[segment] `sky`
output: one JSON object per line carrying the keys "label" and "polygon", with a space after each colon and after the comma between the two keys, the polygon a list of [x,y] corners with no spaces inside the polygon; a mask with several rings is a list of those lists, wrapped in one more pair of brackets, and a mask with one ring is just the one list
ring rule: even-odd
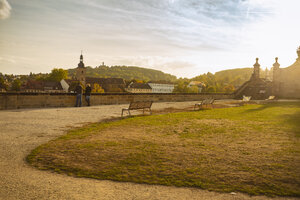
{"label": "sky", "polygon": [[295,51],[300,44],[300,0],[54,0],[0,0],[0,72],[10,74],[48,73],[54,68],[62,68],[67,69],[77,67],[82,49],[85,66],[98,67],[103,61],[107,66],[119,65],[137,66],[159,70],[180,77],[190,78],[204,73],[236,68],[252,67],[257,56],[262,68],[271,68],[277,56],[282,67],[286,67],[294,63],[297,56]]}

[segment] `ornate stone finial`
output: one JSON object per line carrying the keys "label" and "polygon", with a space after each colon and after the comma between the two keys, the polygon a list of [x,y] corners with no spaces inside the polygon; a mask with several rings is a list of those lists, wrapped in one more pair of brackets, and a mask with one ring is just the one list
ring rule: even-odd
{"label": "ornate stone finial", "polygon": [[279,68],[280,64],[278,62],[278,57],[275,58],[275,64],[274,62],[273,66],[275,70]]}
{"label": "ornate stone finial", "polygon": [[256,58],[256,63],[252,66],[254,66],[254,70],[251,78],[252,80],[256,80],[259,79],[260,75],[259,76],[260,72],[260,63],[259,65],[258,60],[260,59]]}
{"label": "ornate stone finial", "polygon": [[259,58],[256,58],[256,62],[253,66],[256,68],[259,68],[260,66],[260,64],[258,62]]}

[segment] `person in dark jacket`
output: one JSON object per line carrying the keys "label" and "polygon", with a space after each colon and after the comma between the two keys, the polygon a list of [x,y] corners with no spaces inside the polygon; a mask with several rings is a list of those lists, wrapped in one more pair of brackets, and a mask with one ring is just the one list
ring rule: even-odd
{"label": "person in dark jacket", "polygon": [[91,88],[90,84],[87,84],[85,92],[85,99],[88,105],[89,107],[90,105],[90,100],[91,92]]}
{"label": "person in dark jacket", "polygon": [[79,107],[77,106],[81,107],[82,103],[82,87],[80,83],[78,83],[75,89],[76,95],[76,103],[75,107]]}

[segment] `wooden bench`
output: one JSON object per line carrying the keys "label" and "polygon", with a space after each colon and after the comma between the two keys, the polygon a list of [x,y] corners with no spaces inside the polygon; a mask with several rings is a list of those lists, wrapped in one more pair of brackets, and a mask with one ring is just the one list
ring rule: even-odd
{"label": "wooden bench", "polygon": [[277,100],[276,96],[269,96],[268,98],[260,102],[263,104],[270,103],[278,101]]}
{"label": "wooden bench", "polygon": [[241,103],[240,104],[241,106],[245,105],[245,104],[250,102],[251,98],[251,96],[247,96],[243,95],[243,98]]}
{"label": "wooden bench", "polygon": [[129,116],[131,115],[130,110],[143,110],[143,115],[146,109],[151,113],[149,114],[152,114],[151,107],[153,102],[151,101],[137,101],[135,102],[131,102],[128,108],[126,108],[122,109],[122,113],[121,116],[123,116],[123,112],[126,111],[128,112]]}
{"label": "wooden bench", "polygon": [[266,99],[264,100],[270,101],[274,101],[275,99],[276,101],[275,96],[270,96]]}
{"label": "wooden bench", "polygon": [[197,103],[194,105],[194,109],[195,111],[198,106],[198,109],[203,108],[203,106],[211,105],[212,106],[215,100],[216,99],[210,98],[209,99],[205,99],[200,102],[201,103]]}

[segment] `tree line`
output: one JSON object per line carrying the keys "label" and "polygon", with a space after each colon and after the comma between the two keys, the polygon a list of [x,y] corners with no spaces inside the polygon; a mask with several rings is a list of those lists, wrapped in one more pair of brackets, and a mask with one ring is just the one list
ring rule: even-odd
{"label": "tree line", "polygon": [[[232,92],[235,90],[245,82],[249,80],[253,71],[253,68],[244,68],[225,70],[217,72],[214,74],[209,72],[204,74],[202,74],[190,79],[186,78],[181,78],[177,79],[177,77],[169,74],[164,73],[158,70],[149,69],[137,67],[121,66],[115,66],[109,67],[104,65],[95,68],[87,67],[86,74],[87,77],[110,78],[123,78],[126,83],[135,82],[146,83],[149,81],[159,81],[162,83],[171,83],[175,84],[174,92],[183,93],[199,93],[199,86],[189,86],[190,82],[194,81],[202,83],[201,92]],[[0,72],[0,89],[2,88],[8,91],[19,91],[22,84],[28,80],[49,81],[57,82],[63,79],[72,79],[76,73],[76,69],[71,69],[65,70],[61,68],[54,68],[51,72],[46,74],[40,73],[36,74],[32,73],[28,75],[4,75]],[[272,71],[267,70],[261,70],[261,77],[266,78],[270,77]],[[102,91],[101,86],[97,86],[95,91]]]}

